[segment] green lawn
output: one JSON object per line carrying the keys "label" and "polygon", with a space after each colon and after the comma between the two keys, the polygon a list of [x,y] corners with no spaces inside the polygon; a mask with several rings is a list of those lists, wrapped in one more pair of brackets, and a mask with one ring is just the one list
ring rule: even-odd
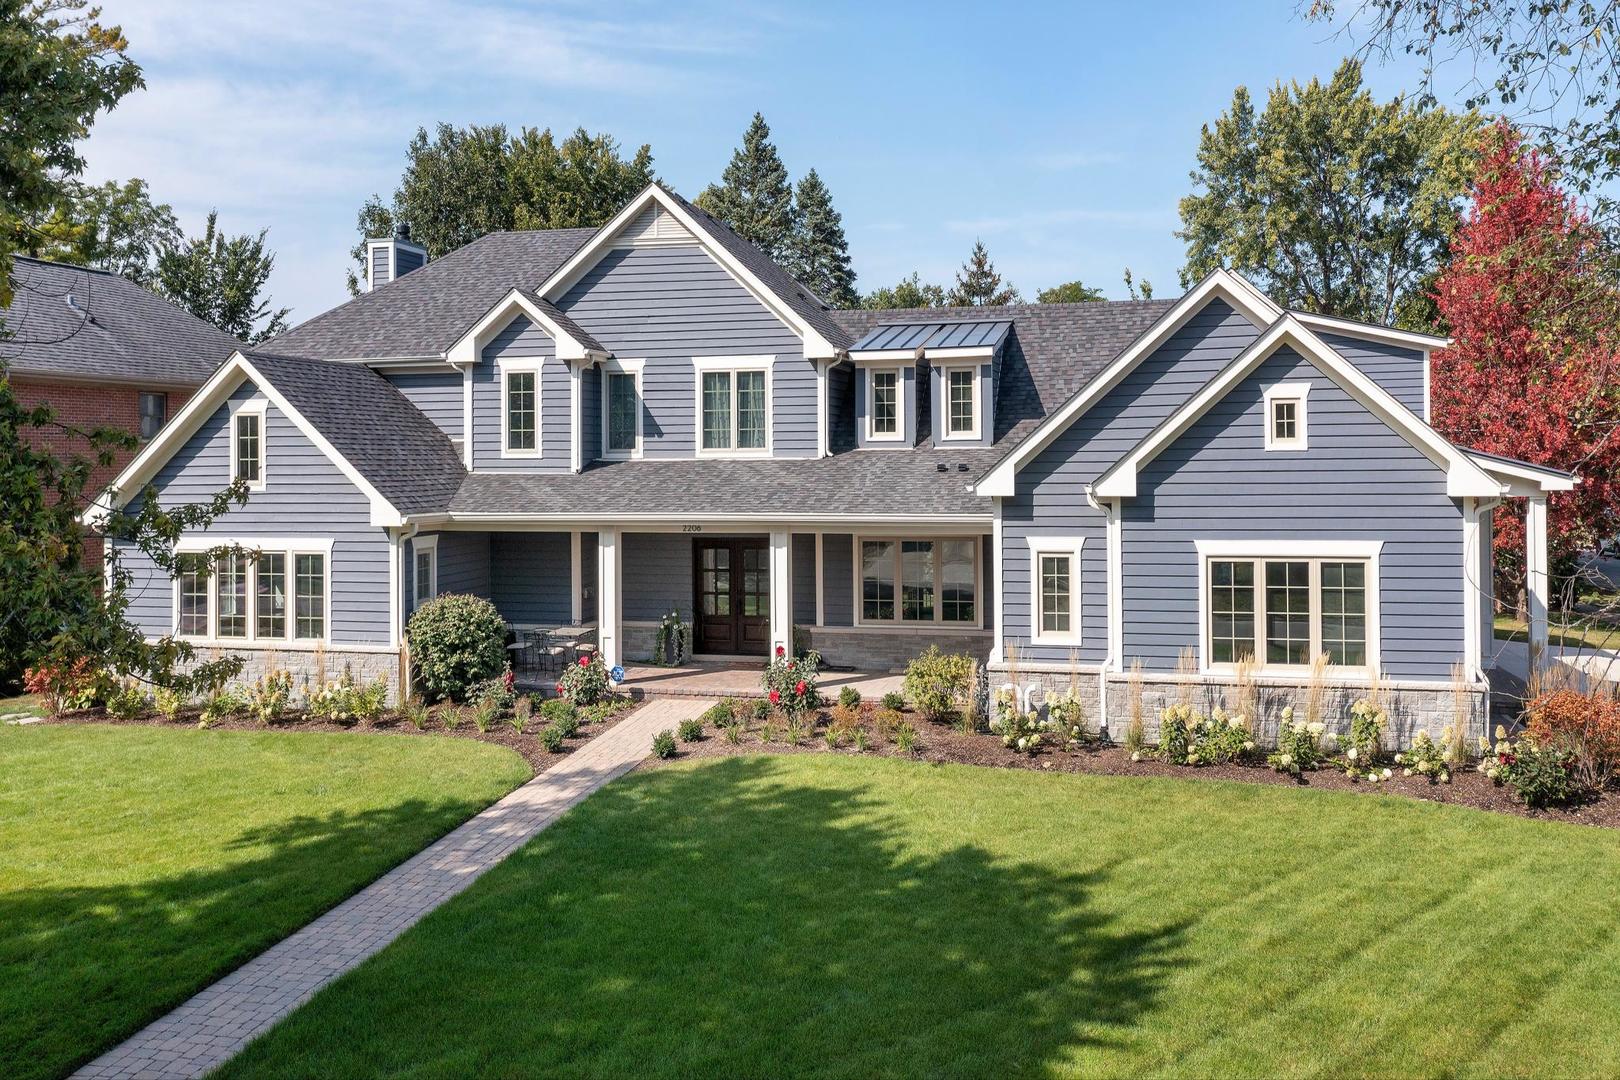
{"label": "green lawn", "polygon": [[[1620,627],[1597,623],[1590,620],[1576,620],[1566,625],[1553,625],[1549,627],[1549,644],[1565,648],[1582,649],[1620,649]],[[1528,630],[1525,622],[1506,615],[1497,615],[1494,621],[1494,637],[1501,640],[1528,641]]]}
{"label": "green lawn", "polygon": [[37,716],[42,715],[43,711],[36,696],[27,694],[11,697],[0,696],[0,716],[11,715],[20,715]]}
{"label": "green lawn", "polygon": [[7,1078],[56,1076],[98,1053],[332,906],[525,779],[530,771],[518,755],[468,740],[353,735],[225,732],[133,727],[0,726],[0,1064]]}
{"label": "green lawn", "polygon": [[1405,800],[1253,785],[1042,774],[829,755],[731,758],[640,773],[609,786],[367,964],[332,986],[224,1070],[227,1077],[834,1075],[1614,1075],[1620,1071],[1620,834]]}

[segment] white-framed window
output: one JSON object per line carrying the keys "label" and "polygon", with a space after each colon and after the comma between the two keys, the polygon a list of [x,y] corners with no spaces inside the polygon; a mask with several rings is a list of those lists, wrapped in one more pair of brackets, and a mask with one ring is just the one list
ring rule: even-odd
{"label": "white-framed window", "polygon": [[611,360],[602,363],[602,436],[601,457],[608,459],[628,459],[641,457],[643,445],[643,406],[642,389],[643,361]]}
{"label": "white-framed window", "polygon": [[[174,631],[176,636],[198,640],[240,643],[253,642],[325,641],[329,619],[331,539],[285,538],[184,538],[178,546],[178,563],[174,583]],[[226,552],[210,563],[210,550],[235,546],[240,551]]]}
{"label": "white-framed window", "polygon": [[138,398],[139,420],[139,436],[142,441],[150,440],[158,434],[167,419],[167,394],[163,392],[149,391],[141,391]]}
{"label": "white-framed window", "polygon": [[498,369],[502,390],[502,433],[501,456],[511,458],[540,457],[541,389],[541,373],[538,361],[516,362],[502,361]]}
{"label": "white-framed window", "polygon": [[1200,541],[1201,623],[1203,665],[1208,670],[1226,670],[1247,657],[1261,671],[1297,672],[1308,669],[1316,655],[1326,654],[1331,667],[1376,669],[1379,663],[1378,586],[1379,542],[1282,541],[1253,544],[1228,541]]}
{"label": "white-framed window", "polygon": [[942,381],[944,401],[943,432],[946,439],[980,439],[980,382],[978,364],[966,365],[949,365],[942,368]]}
{"label": "white-framed window", "polygon": [[695,357],[697,452],[698,456],[768,456],[771,448],[771,374],[774,356],[752,357]]}
{"label": "white-framed window", "polygon": [[981,557],[978,537],[941,537],[919,538],[862,536],[855,538],[857,623],[861,625],[905,624],[978,626],[982,617],[978,602],[981,594]]}
{"label": "white-framed window", "polygon": [[1059,537],[1030,537],[1030,606],[1031,618],[1030,639],[1033,643],[1075,645],[1082,641],[1082,614],[1081,587],[1083,538]]}
{"label": "white-framed window", "polygon": [[902,440],[904,436],[902,415],[904,391],[903,371],[897,367],[867,367],[864,372],[866,383],[866,440],[871,441],[887,441]]}
{"label": "white-framed window", "polygon": [[1311,386],[1308,382],[1275,384],[1264,391],[1265,432],[1264,443],[1266,450],[1307,450],[1307,400]]}
{"label": "white-framed window", "polygon": [[231,482],[244,481],[250,490],[264,490],[266,481],[266,425],[267,403],[262,400],[250,400],[239,404],[232,410],[230,418],[230,438]]}
{"label": "white-framed window", "polygon": [[413,595],[413,610],[435,598],[437,594],[437,535],[415,537],[412,541]]}

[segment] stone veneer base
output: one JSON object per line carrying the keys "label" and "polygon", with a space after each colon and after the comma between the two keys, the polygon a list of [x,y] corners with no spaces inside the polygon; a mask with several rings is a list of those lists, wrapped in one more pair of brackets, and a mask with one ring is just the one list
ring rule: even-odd
{"label": "stone veneer base", "polygon": [[321,682],[339,680],[347,670],[356,684],[369,684],[381,675],[389,681],[389,705],[398,705],[400,698],[400,652],[391,650],[356,649],[334,646],[321,650],[242,646],[244,647],[198,649],[198,659],[206,661],[233,654],[244,659],[242,671],[232,685],[243,686],[251,684],[272,669],[290,671],[293,676],[295,697],[302,700],[308,689],[318,686]]}

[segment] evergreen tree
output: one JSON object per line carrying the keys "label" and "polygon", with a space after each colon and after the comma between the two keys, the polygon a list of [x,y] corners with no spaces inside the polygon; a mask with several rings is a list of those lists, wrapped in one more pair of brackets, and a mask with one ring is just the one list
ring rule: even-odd
{"label": "evergreen tree", "polygon": [[982,241],[976,241],[969,259],[958,272],[955,286],[949,294],[949,306],[1000,306],[1022,302],[1017,288],[1005,283],[990,259]]}
{"label": "evergreen tree", "polygon": [[919,273],[914,272],[894,286],[879,288],[863,298],[860,307],[870,310],[891,310],[896,309],[942,307],[947,306],[947,298],[945,289],[937,284],[921,282]]}
{"label": "evergreen tree", "polygon": [[853,308],[861,302],[854,288],[855,274],[852,268],[841,216],[832,203],[830,192],[813,167],[799,183],[796,194],[797,214],[788,269],[806,286],[837,308]]}
{"label": "evergreen tree", "polygon": [[776,148],[769,140],[770,130],[762,115],[756,112],[743,140],[723,172],[720,185],[711,184],[697,199],[697,205],[758,247],[773,260],[785,264],[791,261],[796,213],[792,185]]}
{"label": "evergreen tree", "polygon": [[1044,304],[1061,303],[1100,302],[1106,299],[1101,289],[1085,285],[1082,281],[1076,280],[1039,291],[1037,295],[1037,302]]}
{"label": "evergreen tree", "polygon": [[273,310],[260,295],[274,266],[274,255],[264,247],[268,229],[252,235],[227,236],[217,229],[217,209],[208,215],[205,234],[162,252],[157,263],[157,291],[191,312],[241,340],[254,344],[285,330],[289,308]]}

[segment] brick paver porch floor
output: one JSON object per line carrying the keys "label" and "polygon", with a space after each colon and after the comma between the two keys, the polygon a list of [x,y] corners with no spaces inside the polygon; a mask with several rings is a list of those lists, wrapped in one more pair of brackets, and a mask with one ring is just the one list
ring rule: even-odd
{"label": "brick paver porch floor", "polygon": [[699,698],[668,697],[649,702],[589,743],[330,911],[207,988],[74,1074],[86,1078],[185,1078],[201,1076],[220,1065],[334,979],[382,949],[430,911],[451,898],[595,790],[634,767],[649,754],[652,735],[704,710],[714,702]]}
{"label": "brick paver porch floor", "polygon": [[[718,698],[725,697],[764,697],[762,678],[765,662],[761,661],[699,661],[677,668],[627,664],[624,683],[617,689],[639,697],[653,698],[665,696]],[[819,691],[830,700],[835,700],[839,691],[846,686],[854,686],[866,699],[875,701],[888,691],[902,691],[903,675],[881,673],[821,671],[817,680]]]}

